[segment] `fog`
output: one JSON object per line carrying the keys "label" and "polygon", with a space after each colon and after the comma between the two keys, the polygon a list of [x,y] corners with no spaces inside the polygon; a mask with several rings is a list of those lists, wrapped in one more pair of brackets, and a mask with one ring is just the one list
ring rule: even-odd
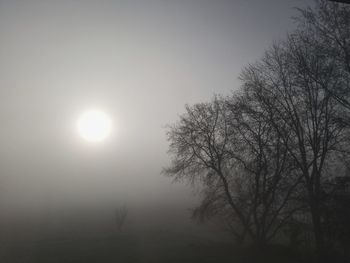
{"label": "fog", "polygon": [[[184,110],[184,105],[211,99],[214,93],[227,94],[239,86],[238,76],[243,66],[258,59],[273,40],[285,35],[294,26],[290,18],[296,12],[292,7],[305,5],[307,1],[254,0],[226,1],[56,1],[9,1],[0,1],[0,121],[1,125],[0,148],[0,201],[2,221],[30,222],[44,230],[45,218],[65,218],[80,215],[79,226],[97,219],[106,232],[113,224],[113,210],[124,204],[129,208],[129,227],[171,225],[179,226],[195,224],[190,219],[190,209],[197,204],[196,190],[185,184],[174,184],[171,179],[161,175],[162,168],[170,162],[167,153],[168,145],[165,134],[167,124],[173,123]],[[80,114],[91,108],[98,108],[109,114],[114,124],[111,136],[99,144],[92,144],[83,140],[77,132],[76,123]]]}

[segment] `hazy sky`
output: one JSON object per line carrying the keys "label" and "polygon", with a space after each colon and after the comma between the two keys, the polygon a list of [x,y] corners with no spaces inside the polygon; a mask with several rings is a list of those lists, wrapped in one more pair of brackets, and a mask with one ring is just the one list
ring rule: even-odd
{"label": "hazy sky", "polygon": [[[184,105],[209,100],[214,93],[227,94],[239,86],[238,76],[242,67],[262,56],[263,51],[276,39],[283,37],[293,26],[290,16],[297,14],[292,7],[305,5],[308,0],[162,0],[66,1],[0,0],[0,109],[1,135],[0,139],[1,201],[4,206],[11,200],[20,205],[73,201],[100,202],[179,203],[189,201],[185,186],[170,184],[171,180],[160,175],[161,168],[168,163],[167,146],[164,126],[175,121],[184,110]],[[77,135],[76,122],[79,114],[90,108],[98,108],[106,111],[113,119],[115,126],[112,136],[100,145],[90,145]]]}

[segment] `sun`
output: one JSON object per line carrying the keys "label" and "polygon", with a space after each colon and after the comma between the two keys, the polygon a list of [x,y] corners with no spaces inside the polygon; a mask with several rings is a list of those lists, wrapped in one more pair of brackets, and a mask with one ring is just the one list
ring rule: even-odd
{"label": "sun", "polygon": [[110,117],[103,111],[99,110],[88,110],[82,114],[79,118],[77,122],[77,126],[79,135],[84,139],[89,142],[95,143],[103,141],[109,136],[112,130],[112,121]]}

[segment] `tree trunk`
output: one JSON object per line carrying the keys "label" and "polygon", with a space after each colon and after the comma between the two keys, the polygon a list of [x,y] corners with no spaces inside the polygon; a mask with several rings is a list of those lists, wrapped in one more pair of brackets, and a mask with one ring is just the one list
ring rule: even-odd
{"label": "tree trunk", "polygon": [[315,240],[315,245],[317,256],[319,262],[327,262],[327,253],[324,241],[323,228],[322,230],[321,216],[319,202],[315,200],[313,200],[311,204],[311,213],[313,228],[313,232]]}

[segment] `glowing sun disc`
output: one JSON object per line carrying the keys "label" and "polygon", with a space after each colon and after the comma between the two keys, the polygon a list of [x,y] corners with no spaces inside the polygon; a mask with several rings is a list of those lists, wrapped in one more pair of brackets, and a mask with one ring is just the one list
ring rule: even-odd
{"label": "glowing sun disc", "polygon": [[77,126],[79,134],[82,138],[90,142],[100,142],[106,139],[110,135],[112,128],[112,120],[105,112],[97,110],[91,110],[87,111],[80,116],[77,123]]}

